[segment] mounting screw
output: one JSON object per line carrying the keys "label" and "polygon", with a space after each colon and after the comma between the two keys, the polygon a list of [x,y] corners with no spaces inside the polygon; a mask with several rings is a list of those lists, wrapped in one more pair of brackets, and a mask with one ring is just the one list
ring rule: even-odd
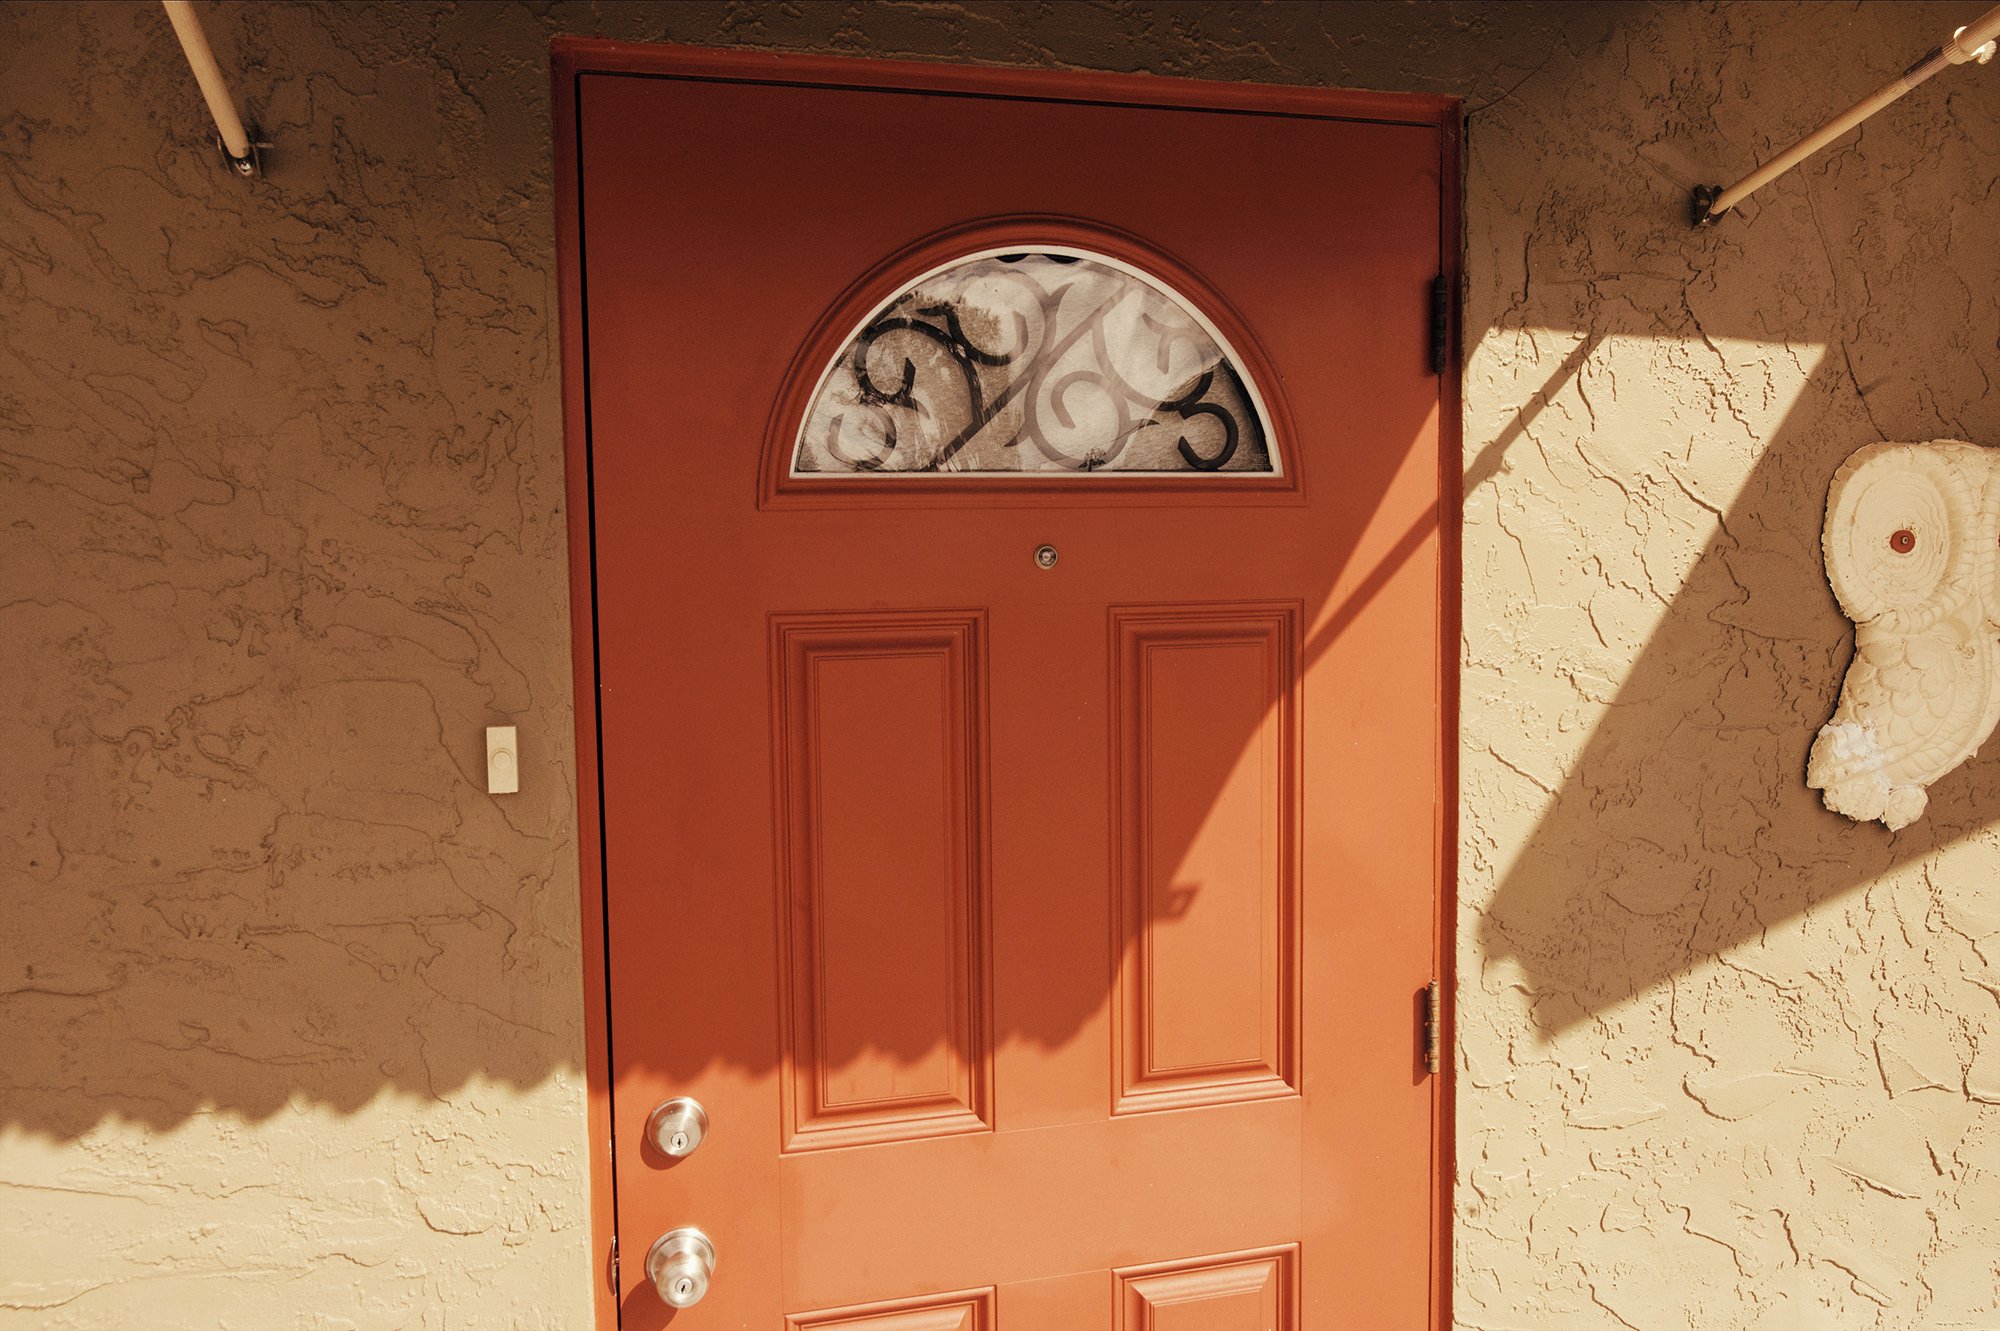
{"label": "mounting screw", "polygon": [[1701,226],[1715,221],[1715,216],[1712,212],[1713,206],[1722,193],[1722,187],[1718,185],[1697,185],[1691,190],[1689,220],[1691,226]]}

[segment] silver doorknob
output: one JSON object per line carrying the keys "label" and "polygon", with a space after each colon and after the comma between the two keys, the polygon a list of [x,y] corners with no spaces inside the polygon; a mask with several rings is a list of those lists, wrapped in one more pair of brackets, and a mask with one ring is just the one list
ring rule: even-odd
{"label": "silver doorknob", "polygon": [[708,1126],[708,1118],[702,1104],[690,1097],[677,1097],[663,1102],[652,1111],[647,1122],[646,1135],[660,1152],[672,1159],[680,1159],[692,1153],[704,1139]]}
{"label": "silver doorknob", "polygon": [[715,1263],[715,1250],[708,1238],[697,1228],[683,1227],[672,1230],[655,1241],[647,1255],[646,1271],[663,1301],[672,1308],[686,1308],[700,1301],[708,1290]]}

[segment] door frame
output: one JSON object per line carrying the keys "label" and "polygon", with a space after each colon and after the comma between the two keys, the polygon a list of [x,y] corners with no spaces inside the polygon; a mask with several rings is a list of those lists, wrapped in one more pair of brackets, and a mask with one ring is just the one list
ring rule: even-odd
{"label": "door frame", "polygon": [[[674,77],[695,81],[834,86],[1134,107],[1195,109],[1411,125],[1438,130],[1441,165],[1439,263],[1446,292],[1458,292],[1462,274],[1463,114],[1461,99],[1439,95],[1235,83],[1135,74],[1033,70],[558,37],[550,45],[559,342],[573,675],[588,1146],[588,1198],[594,1325],[602,1331],[619,1327],[607,915],[599,737],[596,583],[580,166],[579,78],[587,74]],[[1432,1079],[1431,1329],[1441,1331],[1450,1324],[1452,1199],[1455,1174],[1455,960],[1462,489],[1462,332],[1458,299],[1447,300],[1444,363],[1438,378],[1439,446],[1438,725],[1434,772],[1433,971],[1440,985],[1443,1057]]]}

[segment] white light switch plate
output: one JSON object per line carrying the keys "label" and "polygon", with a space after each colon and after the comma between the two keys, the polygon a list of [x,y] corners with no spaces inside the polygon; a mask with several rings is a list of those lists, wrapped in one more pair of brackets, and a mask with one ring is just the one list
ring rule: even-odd
{"label": "white light switch plate", "polygon": [[492,794],[517,793],[519,789],[519,772],[517,728],[513,726],[494,726],[486,728],[487,772],[488,791]]}

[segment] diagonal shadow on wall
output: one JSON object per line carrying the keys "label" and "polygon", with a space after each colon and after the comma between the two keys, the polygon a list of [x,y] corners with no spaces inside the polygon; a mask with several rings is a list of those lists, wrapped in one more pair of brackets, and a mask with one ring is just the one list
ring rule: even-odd
{"label": "diagonal shadow on wall", "polygon": [[[1556,394],[1595,430],[1522,443],[1475,453],[1467,474],[1467,523],[1489,539],[1468,542],[1464,762],[1463,898],[1488,902],[1474,923],[1482,965],[1497,972],[1464,976],[1466,984],[1524,984],[1549,1039],[1833,900],[2000,822],[2000,769],[1989,751],[1936,784],[1926,816],[1898,834],[1830,814],[1803,781],[1808,749],[1835,703],[1853,637],[1824,580],[1818,542],[1828,480],[1852,449],[1880,438],[2000,440],[2000,409],[1977,377],[1955,382],[1981,341],[1966,325],[1926,324],[1916,308],[1840,314],[1851,275],[1811,243],[1823,211],[1863,209],[1860,198],[1829,205],[1806,188],[1779,215],[1737,224],[1735,234],[1691,240],[1715,266],[1625,329],[1527,334],[1580,340],[1535,402]],[[1639,558],[1622,561],[1548,501],[1564,485],[1620,489]],[[1799,281],[1799,240],[1812,260],[1825,259],[1829,318],[1798,322],[1746,314],[1742,301],[1786,303],[1777,288]],[[1653,339],[1637,360],[1684,362],[1655,382],[1707,385],[1715,402],[1696,406],[1646,393],[1629,408],[1615,394],[1619,373],[1631,374],[1635,337]],[[1744,426],[1737,404],[1758,401],[1783,408],[1730,498],[1709,497]],[[1549,647],[1539,679],[1515,679],[1494,645]],[[1517,599],[1481,590],[1480,573],[1506,567],[1524,588]],[[1875,288],[1885,307],[1911,301],[1884,281]],[[1875,321],[1903,330],[1897,347],[1881,343]],[[1774,978],[1781,987],[1812,984],[1810,975]],[[1716,328],[1754,329],[1756,338],[1729,337]],[[1503,811],[1533,809],[1524,828]],[[1972,329],[1994,317],[1975,305]]]}
{"label": "diagonal shadow on wall", "polygon": [[[1568,996],[1536,1011],[1554,1029],[1580,1022],[1828,901],[2000,821],[2000,774],[1989,751],[1938,783],[1925,818],[1898,834],[1830,814],[1803,781],[1808,748],[1833,707],[1852,641],[1821,573],[1816,548],[1825,483],[1847,452],[1868,438],[1821,430],[1810,400],[1845,387],[1844,376],[1823,366],[1734,503],[1717,520],[1717,530],[1574,757],[1543,768],[1553,731],[1568,728],[1575,703],[1551,703],[1532,689],[1517,701],[1519,733],[1468,736],[1463,798],[1469,805],[1516,781],[1530,787],[1542,811],[1522,850],[1507,864],[1485,862],[1492,845],[1469,836],[1464,856],[1472,872],[1492,871],[1500,883],[1476,928],[1485,957],[1515,959],[1533,989]],[[1581,666],[1573,677],[1581,699],[1595,683]],[[1467,676],[1467,693],[1481,687],[1476,666]]]}

